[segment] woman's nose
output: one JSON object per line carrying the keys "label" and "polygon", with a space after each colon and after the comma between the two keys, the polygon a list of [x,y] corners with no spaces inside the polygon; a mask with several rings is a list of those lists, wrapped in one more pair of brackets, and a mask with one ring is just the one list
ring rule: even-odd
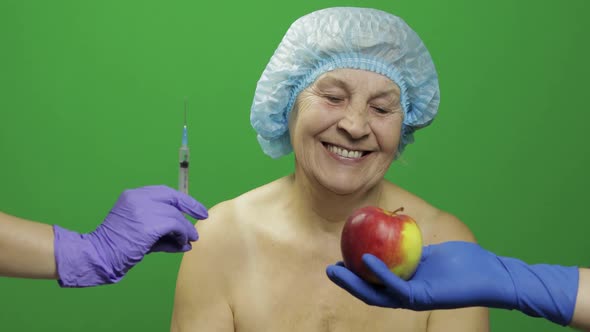
{"label": "woman's nose", "polygon": [[345,111],[347,112],[343,117],[338,123],[338,128],[344,130],[350,135],[352,139],[359,139],[369,134],[370,130],[368,122],[367,114],[365,109],[361,107],[351,107]]}

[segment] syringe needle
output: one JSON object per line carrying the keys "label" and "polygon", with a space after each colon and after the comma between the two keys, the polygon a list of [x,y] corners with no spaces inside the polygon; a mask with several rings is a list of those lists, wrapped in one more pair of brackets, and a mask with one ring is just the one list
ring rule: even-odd
{"label": "syringe needle", "polygon": [[184,103],[184,125],[186,128],[187,124],[187,99],[185,96]]}

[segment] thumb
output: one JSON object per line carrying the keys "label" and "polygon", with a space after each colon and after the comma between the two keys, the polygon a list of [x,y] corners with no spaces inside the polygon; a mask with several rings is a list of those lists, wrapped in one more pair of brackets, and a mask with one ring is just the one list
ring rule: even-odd
{"label": "thumb", "polygon": [[385,263],[378,258],[370,254],[364,254],[362,258],[363,261],[369,270],[374,273],[377,278],[388,288],[390,294],[394,296],[403,303],[407,303],[410,298],[410,288],[408,282],[402,279],[395,274],[387,267]]}

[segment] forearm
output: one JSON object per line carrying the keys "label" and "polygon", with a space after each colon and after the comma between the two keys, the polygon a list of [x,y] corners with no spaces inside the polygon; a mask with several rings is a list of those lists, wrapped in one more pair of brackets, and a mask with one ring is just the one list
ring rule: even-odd
{"label": "forearm", "polygon": [[590,331],[590,269],[580,269],[578,294],[576,300],[576,305],[572,322],[570,325],[573,327],[581,329],[585,331]]}
{"label": "forearm", "polygon": [[54,254],[54,236],[52,226],[19,218],[0,212],[0,276],[45,279],[57,279],[56,265]]}

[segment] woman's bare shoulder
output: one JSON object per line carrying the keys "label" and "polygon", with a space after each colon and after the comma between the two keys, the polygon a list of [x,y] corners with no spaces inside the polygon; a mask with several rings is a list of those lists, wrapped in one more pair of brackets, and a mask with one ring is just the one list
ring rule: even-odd
{"label": "woman's bare shoulder", "polygon": [[390,210],[395,210],[399,208],[403,208],[403,213],[408,215],[415,219],[421,229],[424,239],[424,244],[431,244],[449,241],[458,240],[472,242],[476,242],[473,234],[466,224],[454,215],[438,208],[416,195],[394,184],[388,182],[386,186],[386,208]]}
{"label": "woman's bare shoulder", "polygon": [[203,238],[207,237],[211,237],[215,239],[230,239],[237,240],[241,237],[247,236],[264,218],[264,216],[270,214],[275,205],[277,200],[284,189],[286,178],[282,178],[248,191],[234,198],[220,202],[209,209],[209,216],[207,220],[199,221],[196,226],[199,233]]}

